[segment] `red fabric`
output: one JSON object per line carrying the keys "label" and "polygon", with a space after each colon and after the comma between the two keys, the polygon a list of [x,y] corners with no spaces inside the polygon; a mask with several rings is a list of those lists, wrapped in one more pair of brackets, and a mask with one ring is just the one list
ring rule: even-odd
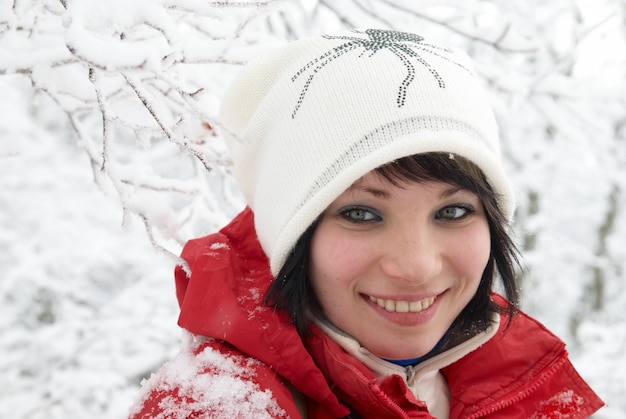
{"label": "red fabric", "polygon": [[[209,340],[199,345],[193,352],[196,355],[209,348],[224,354],[229,361],[236,361],[240,368],[246,372],[247,379],[252,381],[261,389],[271,389],[272,396],[276,403],[285,412],[284,418],[297,418],[299,414],[292,398],[291,392],[283,382],[277,379],[275,372],[265,364],[258,362],[253,363],[249,362],[250,358],[244,355],[239,351],[226,343],[216,340]],[[187,396],[180,394],[178,388],[164,390],[155,384],[149,396],[141,406],[141,410],[131,415],[131,417],[148,419],[158,417],[177,418],[181,416],[170,411],[167,403],[162,406],[161,402],[171,396],[175,397],[181,405],[185,404],[185,418],[220,418],[225,417],[219,406],[211,407],[205,409],[189,408],[195,402]],[[210,374],[213,369],[209,366],[198,373],[202,374]],[[241,415],[235,417],[244,419]]]}
{"label": "red fabric", "polygon": [[357,410],[363,419],[388,418],[432,418],[423,402],[417,400],[408,389],[403,380],[400,376],[394,375],[380,381],[361,363],[347,353],[317,327],[313,327],[312,337],[306,342],[312,356],[318,363],[319,368],[326,374],[334,385],[334,391],[343,401]]}
{"label": "red fabric", "polygon": [[[577,373],[568,358],[564,343],[541,324],[522,313],[518,313],[507,328],[504,317],[499,331],[493,338],[481,347],[443,370],[451,390],[451,417],[468,418],[510,418],[514,417],[543,418],[587,418],[604,404]],[[505,302],[501,297],[497,297],[501,305]]]}
{"label": "red fabric", "polygon": [[339,403],[327,384],[325,379],[304,347],[300,338],[286,315],[264,306],[263,297],[272,279],[269,269],[269,263],[256,237],[252,212],[248,208],[219,233],[191,241],[183,249],[182,257],[187,261],[192,273],[190,279],[180,267],[175,271],[177,296],[181,307],[179,325],[194,334],[217,338],[230,343],[234,347],[268,365],[280,376],[289,382],[301,392],[317,402],[326,406],[338,416],[343,416],[348,412]]}
{"label": "red fabric", "polygon": [[[254,358],[262,363],[255,368],[253,380],[262,388],[271,390],[277,403],[292,417],[298,417],[295,403],[284,382],[289,383],[305,396],[308,418],[335,418],[349,415],[349,406],[365,418],[431,418],[425,405],[413,396],[399,376],[392,376],[380,381],[364,366],[345,352],[325,334],[315,327],[305,346],[285,314],[265,307],[261,301],[272,279],[267,260],[256,238],[252,212],[247,208],[219,233],[191,241],[185,246],[182,255],[192,269],[190,278],[180,267],[175,271],[177,296],[181,307],[179,325],[194,334],[216,338],[204,344],[233,356]],[[563,343],[537,322],[520,313],[506,329],[504,320],[497,335],[480,348],[443,370],[451,391],[451,418],[586,418],[604,404],[578,375],[569,361]],[[164,395],[147,383],[149,395],[136,417],[149,417],[158,410],[158,402]]]}

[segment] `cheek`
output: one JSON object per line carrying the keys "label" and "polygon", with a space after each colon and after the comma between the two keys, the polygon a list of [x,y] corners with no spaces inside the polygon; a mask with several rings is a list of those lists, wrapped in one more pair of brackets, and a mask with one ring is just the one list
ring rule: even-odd
{"label": "cheek", "polygon": [[310,270],[309,275],[314,286],[317,290],[325,283],[335,278],[342,276],[340,272],[343,266],[342,260],[347,259],[345,251],[346,247],[345,243],[340,239],[334,236],[321,224],[312,237],[310,252]]}
{"label": "cheek", "polygon": [[322,294],[333,293],[349,287],[353,279],[357,277],[368,257],[368,251],[363,245],[347,236],[340,231],[322,223],[317,229],[312,238],[310,250],[309,276],[316,294],[321,298]]}
{"label": "cheek", "polygon": [[318,227],[312,238],[310,250],[309,272],[308,273],[311,283],[313,291],[321,305],[322,310],[328,315],[328,307],[333,307],[333,302],[332,297],[336,292],[339,287],[339,283],[337,269],[340,266],[339,261],[338,252],[330,250],[337,246],[332,238],[326,237],[323,226]]}
{"label": "cheek", "polygon": [[491,240],[488,225],[484,223],[469,231],[466,237],[460,242],[464,243],[458,251],[459,259],[458,259],[461,269],[465,271],[465,275],[475,283],[477,288],[487,264],[491,253]]}

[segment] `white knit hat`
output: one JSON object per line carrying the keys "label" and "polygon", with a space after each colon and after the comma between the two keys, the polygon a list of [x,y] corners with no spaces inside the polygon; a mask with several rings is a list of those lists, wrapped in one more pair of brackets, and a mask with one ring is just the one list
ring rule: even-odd
{"label": "white knit hat", "polygon": [[269,258],[272,273],[277,274],[300,236],[333,200],[364,174],[382,165],[402,157],[429,152],[448,152],[465,157],[480,167],[498,196],[498,203],[509,220],[514,212],[514,198],[500,159],[498,131],[488,99],[474,73],[469,59],[465,54],[434,44],[415,34],[371,29],[332,36],[312,37],[289,43],[247,64],[228,89],[222,102],[221,117],[228,130],[225,135],[234,162],[234,174],[248,204],[255,214],[255,226],[261,245]]}

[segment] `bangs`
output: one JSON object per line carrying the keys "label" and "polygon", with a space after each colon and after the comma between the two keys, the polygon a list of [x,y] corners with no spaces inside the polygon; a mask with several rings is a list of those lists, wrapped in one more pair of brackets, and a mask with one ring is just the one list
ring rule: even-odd
{"label": "bangs", "polygon": [[478,166],[466,158],[450,153],[437,152],[413,155],[393,161],[377,168],[376,172],[396,187],[401,182],[418,182],[439,181],[466,189],[482,197],[493,195],[493,191],[482,171]]}

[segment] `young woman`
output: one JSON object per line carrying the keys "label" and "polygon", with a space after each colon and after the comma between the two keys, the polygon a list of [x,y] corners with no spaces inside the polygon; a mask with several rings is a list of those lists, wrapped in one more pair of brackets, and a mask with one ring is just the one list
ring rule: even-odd
{"label": "young woman", "polygon": [[[516,251],[507,229],[514,213],[514,200],[499,154],[498,134],[491,108],[466,55],[432,43],[415,34],[376,30],[302,39],[273,51],[246,65],[225,95],[221,111],[236,177],[249,206],[219,233],[189,241],[182,253],[190,269],[176,268],[177,295],[181,306],[179,325],[190,333],[182,352],[148,380],[131,412],[131,417],[346,418],[587,418],[604,404],[573,369],[562,341],[517,308]],[[493,293],[497,284],[503,295]]]}

